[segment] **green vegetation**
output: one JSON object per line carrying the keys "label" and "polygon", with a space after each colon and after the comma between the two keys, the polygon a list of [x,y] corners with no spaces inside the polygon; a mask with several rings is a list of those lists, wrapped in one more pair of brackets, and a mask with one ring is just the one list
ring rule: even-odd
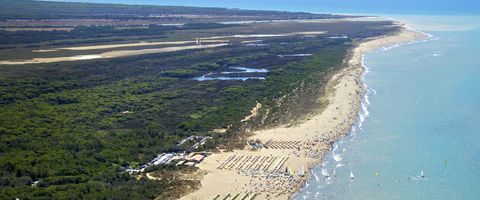
{"label": "green vegetation", "polygon": [[[268,105],[275,99],[295,88],[295,83],[308,78],[321,78],[324,73],[339,65],[349,45],[343,41],[320,41],[312,39],[298,40],[287,45],[283,44],[255,48],[238,46],[217,49],[213,52],[193,51],[187,54],[183,53],[148,55],[104,61],[87,62],[71,65],[62,63],[34,75],[25,76],[22,71],[17,71],[15,76],[0,78],[0,113],[1,152],[0,165],[3,170],[0,181],[2,194],[32,198],[62,198],[68,195],[85,198],[97,192],[99,196],[114,193],[142,199],[166,190],[162,184],[143,179],[138,180],[122,173],[122,167],[133,166],[149,161],[159,152],[181,150],[174,145],[179,140],[193,134],[205,135],[215,128],[225,128],[232,126],[227,134],[221,135],[214,134],[216,141],[222,141],[241,127],[240,121],[258,101]],[[211,81],[199,82],[189,79],[195,75],[203,74],[211,70],[225,69],[232,65],[244,65],[253,66],[273,59],[280,60],[276,55],[305,49],[324,52],[302,61],[298,59],[287,59],[260,66],[271,70],[266,81]],[[32,182],[39,180],[38,187],[31,187]],[[20,70],[6,67],[2,70]],[[151,191],[141,192],[151,187]],[[85,188],[95,188],[94,192]]]}
{"label": "green vegetation", "polygon": [[[172,6],[136,5],[108,4],[78,3],[38,1],[24,0],[2,0],[0,3],[0,19],[78,19],[93,19],[103,18],[110,19],[128,19],[137,18],[142,19],[155,18],[161,15],[189,15],[193,14],[198,15],[227,16],[248,17],[252,19],[263,19],[267,20],[276,19],[297,19],[320,18],[326,18],[341,17],[333,15],[298,12],[264,11],[246,10],[219,8],[204,8],[194,7]],[[188,20],[188,17],[182,16],[168,16],[169,20]]]}
{"label": "green vegetation", "polygon": [[[88,43],[98,42],[100,38],[114,37],[141,36],[155,36],[158,38],[165,35],[166,31],[181,30],[187,30],[196,29],[194,30],[231,27],[235,25],[227,25],[215,23],[191,23],[180,26],[170,26],[154,25],[154,24],[138,28],[133,28],[123,29],[116,26],[78,26],[69,31],[60,31],[62,30],[51,31],[0,31],[0,45],[5,45],[27,43],[36,43],[55,40],[77,39],[88,38],[90,42]],[[72,45],[77,43],[71,42],[56,42],[55,45]],[[92,39],[98,39],[93,41]]]}
{"label": "green vegetation", "polygon": [[[203,146],[201,150],[208,150],[240,139],[245,128],[258,128],[260,124],[256,117],[246,123],[241,121],[258,102],[262,103],[261,117],[268,111],[269,115],[264,126],[282,122],[305,113],[318,104],[317,99],[330,75],[341,67],[342,62],[355,40],[386,34],[396,30],[389,22],[340,22],[336,23],[318,23],[318,29],[329,31],[326,35],[303,37],[294,36],[271,38],[266,38],[261,42],[268,45],[246,46],[233,38],[230,45],[206,50],[192,50],[109,59],[32,65],[0,66],[0,199],[130,199],[152,199],[159,197],[166,199],[178,197],[183,186],[195,187],[196,182],[178,179],[172,173],[184,170],[171,166],[157,166],[146,169],[160,174],[161,180],[148,180],[141,174],[129,174],[124,171],[127,166],[137,167],[149,161],[161,152],[183,151],[189,148],[189,144],[177,146],[178,141],[193,135],[206,135],[214,137]],[[29,43],[33,46],[48,40],[52,44],[40,44],[48,49],[53,44],[75,43],[76,39],[84,41],[93,38],[94,42],[110,40],[128,40],[129,36],[148,35],[160,37],[178,34],[190,39],[200,34],[208,36],[242,34],[255,34],[276,31],[283,33],[299,31],[311,31],[311,24],[263,25],[228,26],[214,23],[200,24],[193,23],[180,27],[152,25],[142,29],[122,29],[123,26],[78,26],[72,32],[56,31],[42,33],[25,31],[0,33],[2,43],[18,45],[12,50],[0,50],[7,60],[21,52],[32,53],[30,49],[21,47],[20,43]],[[16,1],[1,1],[0,6],[0,14],[4,19],[17,18],[77,18],[97,16],[119,18],[126,15],[111,15],[106,13],[148,14],[163,9],[175,14],[233,14],[227,9],[110,5]],[[213,72],[220,73],[233,66],[268,69],[265,80],[229,81],[197,81],[192,78]],[[282,17],[304,16],[300,13],[234,10],[240,15],[254,15],[266,19]],[[313,54],[307,57],[278,57],[279,54]],[[328,36],[349,35],[348,39],[333,39]],[[226,133],[214,133],[213,129],[227,129]],[[58,10],[55,15],[47,16],[53,10]],[[10,5],[7,9],[1,5],[6,2]],[[320,15],[304,14],[315,18]],[[37,6],[25,5],[32,2]]]}

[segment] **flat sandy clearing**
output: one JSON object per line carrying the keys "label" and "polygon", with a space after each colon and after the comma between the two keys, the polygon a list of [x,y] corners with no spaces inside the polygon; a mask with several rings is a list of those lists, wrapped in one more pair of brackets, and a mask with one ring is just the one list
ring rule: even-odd
{"label": "flat sandy clearing", "polygon": [[218,43],[220,44],[200,45],[181,46],[175,47],[155,48],[151,49],[131,50],[126,50],[110,51],[97,54],[78,55],[74,56],[64,57],[42,58],[36,58],[28,60],[18,60],[20,61],[10,60],[0,61],[0,65],[16,65],[27,64],[48,63],[68,61],[75,61],[96,59],[120,57],[137,55],[158,53],[162,53],[178,51],[185,50],[200,49],[213,48],[228,45],[228,43]]}

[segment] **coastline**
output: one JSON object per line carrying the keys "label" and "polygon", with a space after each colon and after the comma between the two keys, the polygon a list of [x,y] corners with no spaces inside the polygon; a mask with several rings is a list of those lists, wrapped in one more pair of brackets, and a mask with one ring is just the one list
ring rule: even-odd
{"label": "coastline", "polygon": [[[310,169],[324,160],[326,154],[331,151],[333,142],[349,134],[351,128],[356,121],[366,89],[363,80],[366,69],[363,65],[363,56],[367,53],[379,49],[427,38],[426,34],[409,29],[404,26],[399,32],[389,35],[376,38],[371,38],[360,42],[353,49],[345,61],[346,66],[333,76],[327,86],[325,98],[329,101],[328,105],[321,113],[308,117],[306,121],[292,127],[279,127],[255,132],[247,139],[259,141],[267,147],[254,150],[248,149],[236,150],[229,152],[216,153],[206,158],[204,162],[198,165],[199,169],[207,173],[203,178],[199,189],[188,194],[180,199],[197,199],[232,198],[236,196],[240,199],[244,197],[251,198],[255,196],[262,199],[289,199],[299,191],[310,177]],[[263,169],[273,169],[279,172],[288,172],[293,178],[267,173]]]}

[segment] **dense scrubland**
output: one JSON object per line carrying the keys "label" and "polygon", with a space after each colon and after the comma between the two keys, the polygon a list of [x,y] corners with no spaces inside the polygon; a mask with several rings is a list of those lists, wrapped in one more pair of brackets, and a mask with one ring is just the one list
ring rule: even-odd
{"label": "dense scrubland", "polygon": [[[167,174],[160,180],[150,180],[139,174],[130,175],[124,171],[127,166],[136,167],[149,161],[161,152],[187,150],[176,143],[191,135],[206,135],[214,137],[198,150],[213,150],[217,147],[242,145],[241,139],[246,130],[283,123],[323,103],[317,100],[330,75],[342,67],[343,60],[357,40],[389,33],[397,29],[389,22],[340,22],[336,24],[318,24],[328,34],[305,37],[296,36],[265,38],[261,43],[267,45],[249,46],[236,41],[227,46],[206,50],[193,50],[125,57],[112,59],[13,66],[0,64],[0,199],[126,199],[153,199],[159,196],[166,199],[178,197],[186,186],[194,188],[197,182],[175,178],[170,172],[190,170],[172,166],[158,167],[149,170]],[[72,38],[86,40],[96,35],[113,34],[121,40],[129,40],[129,36],[137,36],[145,33],[168,38],[178,32],[165,32],[167,27],[152,25],[145,31],[112,31],[116,28],[110,26],[90,27],[79,27],[70,32],[53,32],[51,36],[41,36],[47,32],[3,32],[1,42],[5,44],[31,43],[49,47],[46,41],[60,42]],[[178,14],[201,14],[218,15],[232,11],[227,9],[128,6],[124,5],[109,6],[92,4],[37,2],[43,6],[54,6],[48,9],[61,9],[51,18],[106,17],[104,11],[107,7],[118,13],[148,13],[160,10]],[[268,69],[265,80],[227,81],[197,81],[192,78],[211,72],[221,72],[233,66]],[[193,24],[176,31],[193,36],[199,32],[211,34],[226,33],[233,34],[251,30],[251,33],[261,33],[262,25],[242,25],[242,27],[209,23],[200,26]],[[0,10],[3,19],[42,18],[46,16],[34,16],[26,10],[26,1],[5,1],[12,9],[17,6],[17,10],[6,13]],[[247,122],[240,122],[258,102],[263,105],[262,111],[269,113],[263,121],[255,118]],[[239,15],[274,16],[292,15],[281,12],[235,10]],[[313,55],[305,57],[279,57],[278,55],[299,53]],[[298,31],[298,25],[282,25],[282,30]],[[39,10],[34,14],[43,13],[46,7],[30,8]],[[349,38],[329,38],[348,34]],[[297,15],[316,16],[312,14],[303,13]],[[21,52],[24,47],[13,46]],[[13,53],[2,50],[6,56]],[[223,128],[227,132],[214,132]],[[32,51],[28,47],[24,53]],[[120,18],[116,15],[107,17]]]}
{"label": "dense scrubland", "polygon": [[196,7],[174,6],[136,5],[110,4],[75,3],[42,1],[20,0],[2,0],[0,3],[0,19],[9,19],[13,20],[22,19],[138,19],[165,18],[165,21],[174,21],[181,22],[187,20],[201,20],[203,16],[213,16],[217,21],[221,18],[232,19],[254,19],[268,20],[279,19],[300,19],[339,18],[343,16],[324,14],[316,14],[301,12],[271,11],[245,10],[221,8]]}
{"label": "dense scrubland", "polygon": [[[227,25],[215,23],[191,23],[180,26],[173,26],[157,25],[153,24],[135,27],[122,27],[107,25],[109,26],[77,26],[69,31],[56,30],[48,31],[0,31],[0,45],[9,45],[11,49],[20,44],[28,44],[52,41],[51,46],[68,45],[92,43],[120,41],[123,39],[117,37],[147,36],[158,38],[164,38],[167,31],[182,30],[197,30],[230,27],[234,25]],[[116,37],[118,38],[107,40],[104,38]],[[81,40],[89,38],[87,41]]]}

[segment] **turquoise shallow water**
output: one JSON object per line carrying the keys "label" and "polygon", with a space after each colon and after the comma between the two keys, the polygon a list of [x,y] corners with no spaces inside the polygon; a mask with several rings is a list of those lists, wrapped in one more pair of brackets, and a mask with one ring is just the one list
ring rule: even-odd
{"label": "turquoise shallow water", "polygon": [[[434,38],[426,41],[373,52],[365,55],[365,64],[370,70],[364,77],[369,89],[368,100],[363,102],[368,110],[368,116],[361,127],[356,126],[349,137],[337,143],[334,152],[330,154],[325,163],[312,170],[313,176],[304,189],[297,195],[296,199],[448,199],[456,200],[465,199],[480,199],[480,40],[479,17],[454,17],[426,16],[420,17],[394,16],[415,28],[433,34]],[[425,178],[418,177],[423,169]],[[350,171],[356,178],[350,179]],[[362,118],[367,113],[361,112]],[[330,178],[324,177],[328,173]]]}

